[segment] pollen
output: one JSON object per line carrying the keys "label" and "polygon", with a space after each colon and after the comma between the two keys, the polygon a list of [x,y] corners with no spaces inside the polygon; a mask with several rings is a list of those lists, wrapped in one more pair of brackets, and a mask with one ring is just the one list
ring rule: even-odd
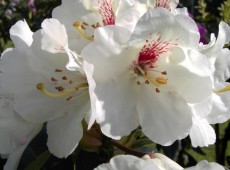
{"label": "pollen", "polygon": [[167,84],[168,79],[163,77],[158,77],[154,80],[156,80],[156,82],[162,85]]}

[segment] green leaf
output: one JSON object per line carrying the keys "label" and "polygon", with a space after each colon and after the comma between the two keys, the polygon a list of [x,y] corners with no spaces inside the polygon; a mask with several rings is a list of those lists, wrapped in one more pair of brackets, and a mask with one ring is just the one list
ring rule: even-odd
{"label": "green leaf", "polygon": [[51,153],[47,150],[41,154],[32,162],[27,166],[25,170],[40,170],[45,163],[51,155]]}

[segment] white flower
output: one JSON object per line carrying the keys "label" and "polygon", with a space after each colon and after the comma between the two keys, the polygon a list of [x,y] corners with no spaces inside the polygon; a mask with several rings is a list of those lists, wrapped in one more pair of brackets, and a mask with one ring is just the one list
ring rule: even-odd
{"label": "white flower", "polygon": [[[60,23],[53,19],[45,20],[42,25],[43,30],[40,30],[33,34],[33,41],[32,45],[19,48],[19,44],[25,43],[23,37],[18,41],[14,41],[15,46],[16,48],[3,54],[0,66],[2,74],[0,76],[0,85],[3,89],[12,93],[14,97],[14,110],[27,121],[37,123],[42,123],[47,122],[47,126],[48,140],[47,144],[51,153],[58,157],[66,157],[73,152],[82,136],[82,127],[81,122],[89,111],[90,107],[86,77],[82,72],[84,71],[72,71],[68,70],[69,57],[68,52],[71,52],[68,48],[64,28]],[[56,34],[52,41],[53,32],[49,32],[49,25],[57,26],[57,29],[62,28],[62,30],[52,30]],[[27,28],[17,23],[11,30],[26,30]],[[53,51],[52,53],[42,50],[41,47],[49,51]],[[72,59],[77,59],[74,54]],[[22,34],[16,35],[20,38]],[[43,40],[47,40],[45,45]],[[81,68],[77,65],[78,70]],[[24,35],[29,35],[30,32]],[[64,45],[64,50],[61,50]]]}
{"label": "white flower", "polygon": [[[158,153],[154,154],[152,158],[147,155],[145,155],[142,159],[129,155],[124,155],[116,156],[111,159],[109,163],[105,164],[103,164],[94,169],[95,170],[144,170],[182,170],[185,168],[183,168],[175,162],[163,155]],[[197,164],[197,165],[193,167],[187,168],[184,169],[187,170],[224,170],[224,168],[220,165],[216,163],[209,163],[206,161],[202,161]]]}
{"label": "white flower", "polygon": [[[122,136],[127,135],[140,124],[143,131],[149,138],[158,143],[165,145],[171,144],[175,140],[183,138],[188,135],[192,124],[192,108],[190,104],[201,102],[212,94],[212,88],[210,64],[206,57],[194,49],[198,48],[199,38],[199,34],[195,22],[185,15],[174,15],[162,8],[159,8],[149,11],[139,20],[133,34],[124,28],[115,26],[110,26],[99,28],[95,31],[95,40],[82,50],[82,56],[86,61],[84,64],[88,81],[92,108],[92,112],[96,114],[96,120],[100,125],[103,133],[112,138],[118,139]],[[211,103],[205,106],[210,108]]]}

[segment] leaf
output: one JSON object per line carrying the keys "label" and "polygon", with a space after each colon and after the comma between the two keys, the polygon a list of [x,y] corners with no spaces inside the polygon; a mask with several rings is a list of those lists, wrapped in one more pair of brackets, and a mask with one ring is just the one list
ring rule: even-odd
{"label": "leaf", "polygon": [[51,153],[47,150],[41,154],[32,162],[27,166],[25,170],[40,170],[45,163],[49,158],[51,155]]}

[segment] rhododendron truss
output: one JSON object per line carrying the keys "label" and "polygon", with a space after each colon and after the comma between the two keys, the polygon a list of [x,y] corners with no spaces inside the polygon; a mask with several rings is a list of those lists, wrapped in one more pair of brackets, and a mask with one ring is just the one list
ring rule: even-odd
{"label": "rhododendron truss", "polygon": [[[25,21],[18,21],[10,30],[10,35],[15,47],[4,51],[1,57],[0,66],[0,117],[0,153],[8,156],[8,160],[4,169],[16,169],[20,159],[25,149],[42,128],[46,129],[48,150],[55,156],[61,158],[70,156],[77,157],[80,149],[101,154],[101,150],[106,150],[106,155],[110,156],[104,163],[117,153],[107,154],[106,144],[114,146],[130,154],[141,157],[147,153],[128,147],[145,136],[148,141],[163,145],[169,145],[190,135],[193,147],[202,146],[207,146],[214,143],[216,139],[215,132],[210,124],[221,123],[229,119],[230,84],[225,81],[230,77],[230,51],[223,46],[230,41],[230,26],[223,22],[220,23],[218,37],[211,35],[211,42],[205,45],[200,42],[200,35],[196,22],[189,16],[186,8],[177,8],[179,0],[62,0],[62,4],[53,11],[51,19],[46,19],[42,22],[40,31],[32,32]],[[95,170],[118,169],[134,169],[179,170],[184,168],[163,155],[150,153],[141,159],[133,156],[119,156],[111,159],[110,163],[99,166]],[[216,164],[204,162],[199,163],[194,167],[187,168],[188,170],[215,169],[220,170],[224,168]]]}

